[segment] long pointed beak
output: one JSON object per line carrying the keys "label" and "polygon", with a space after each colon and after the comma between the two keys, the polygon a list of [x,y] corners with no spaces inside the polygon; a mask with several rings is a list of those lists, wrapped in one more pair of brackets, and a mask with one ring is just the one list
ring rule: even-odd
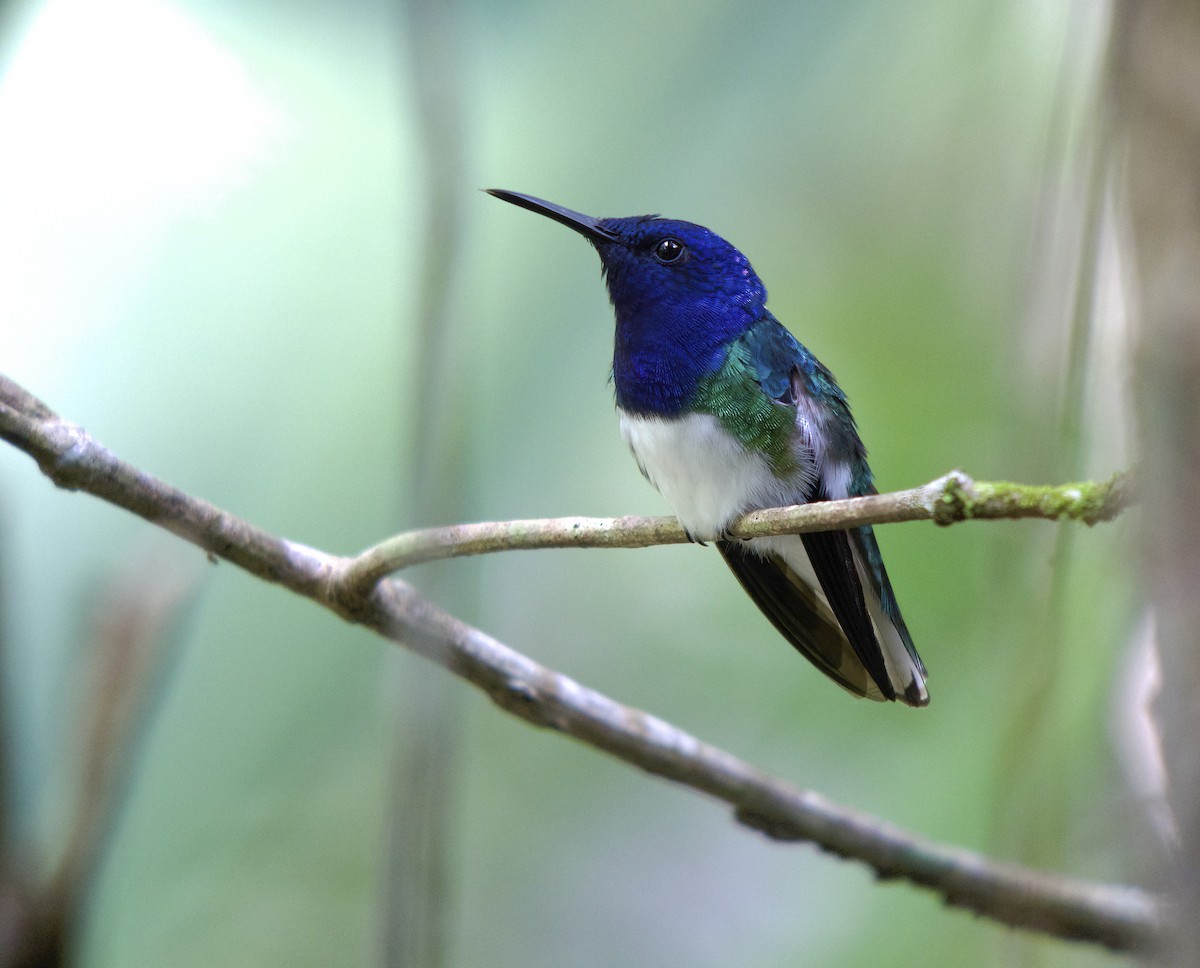
{"label": "long pointed beak", "polygon": [[617,235],[601,227],[597,219],[529,195],[500,189],[484,189],[487,193],[515,205],[546,216],[577,231],[592,241],[610,242],[618,240]]}

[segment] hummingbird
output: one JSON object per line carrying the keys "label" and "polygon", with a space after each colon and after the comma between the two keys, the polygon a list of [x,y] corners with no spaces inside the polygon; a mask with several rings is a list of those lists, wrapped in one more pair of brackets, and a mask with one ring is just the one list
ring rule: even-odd
{"label": "hummingbird", "polygon": [[846,397],[832,373],[766,309],[767,291],[743,253],[705,226],[653,215],[598,219],[526,194],[489,188],[488,194],[559,222],[588,239],[598,253],[616,322],[612,378],[621,432],[645,477],[666,499],[691,541],[713,542],[744,589],[784,638],[821,671],[854,695],[927,706],[926,673],[897,604],[872,527],[738,540],[729,536],[730,525],[750,510],[876,494],[864,447]]}

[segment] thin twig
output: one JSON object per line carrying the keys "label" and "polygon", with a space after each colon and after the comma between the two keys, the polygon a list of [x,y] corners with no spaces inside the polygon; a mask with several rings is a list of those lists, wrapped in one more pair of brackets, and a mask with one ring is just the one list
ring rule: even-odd
{"label": "thin twig", "polygon": [[[629,708],[535,662],[436,607],[404,581],[380,581],[366,595],[348,585],[352,562],[279,538],[156,479],[120,460],[77,426],[62,420],[25,391],[0,375],[0,436],[33,457],[57,486],[85,491],[137,514],[268,581],[275,582],[433,660],[483,690],[496,704],[536,725],[558,730],[653,774],[702,791],[732,806],[739,821],[778,840],[811,842],[822,849],[869,865],[881,878],[902,878],[937,892],[946,901],[1008,925],[1098,943],[1116,950],[1152,951],[1160,936],[1164,919],[1163,902],[1137,888],[1083,882],[1038,872],[922,838],[771,776],[645,712]],[[970,485],[959,478],[948,490],[950,510],[944,521],[996,515],[1005,506],[1011,516],[1064,516],[1066,509],[1049,515],[997,485]],[[1074,516],[1101,519],[1125,500],[1124,487],[1112,483],[1115,504]],[[755,516],[739,528],[767,528]],[[1057,499],[1078,500],[1060,492]]]}
{"label": "thin twig", "polygon": [[[1130,475],[1115,475],[1106,482],[1086,482],[1049,486],[1024,485],[1008,482],[978,482],[957,469],[925,485],[909,490],[849,499],[755,511],[744,516],[729,529],[730,538],[749,538],[929,519],[943,526],[967,520],[1030,518],[1078,520],[1090,525],[1116,517],[1133,499]],[[555,548],[637,548],[687,542],[688,537],[675,517],[630,516],[615,518],[572,517],[463,524],[401,533],[363,551],[351,561],[344,579],[350,588],[366,592],[380,579],[404,568],[434,560],[512,550]]]}

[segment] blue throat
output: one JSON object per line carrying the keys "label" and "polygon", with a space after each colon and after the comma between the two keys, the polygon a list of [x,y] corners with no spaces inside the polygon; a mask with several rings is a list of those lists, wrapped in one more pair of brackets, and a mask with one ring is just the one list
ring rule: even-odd
{"label": "blue throat", "polygon": [[[616,317],[613,375],[617,405],[627,412],[643,416],[677,417],[689,411],[699,383],[722,368],[732,344],[765,316],[766,291],[744,257],[728,243],[698,225],[646,217],[600,220],[599,225],[620,237],[618,241],[594,240]],[[686,272],[671,271],[646,262],[641,236],[659,239],[665,234],[687,240],[692,247]],[[719,253],[724,259],[705,258]]]}
{"label": "blue throat", "polygon": [[613,377],[617,405],[627,412],[644,416],[676,417],[688,411],[700,382],[720,370],[732,345],[755,321],[745,314],[742,320],[718,318],[711,323],[692,313],[684,324],[665,312],[666,320],[647,319],[647,313],[618,314],[613,363]]}

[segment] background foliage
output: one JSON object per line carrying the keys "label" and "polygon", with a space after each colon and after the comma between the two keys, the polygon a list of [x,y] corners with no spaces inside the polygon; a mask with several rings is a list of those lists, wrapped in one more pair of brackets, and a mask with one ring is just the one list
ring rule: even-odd
{"label": "background foliage", "polygon": [[[400,527],[473,519],[664,511],[619,441],[606,382],[612,323],[593,253],[570,233],[475,192],[486,185],[525,190],[599,216],[657,212],[709,224],[744,250],[772,292],[771,308],[837,375],[850,395],[882,489],[911,486],[959,465],[981,478],[1055,480],[1107,475],[1123,465],[1121,319],[1111,308],[1116,275],[1079,273],[1102,197],[1093,160],[1106,11],[1084,3],[697,3],[387,5],[53,0],[11,10],[0,96],[0,365],[134,463],[270,529],[331,551],[352,552]],[[0,538],[12,838],[39,869],[56,864],[77,798],[94,646],[122,603],[168,602],[152,633],[167,644],[78,940],[82,964],[376,964],[395,925],[386,850],[411,817],[403,765],[420,735],[402,713],[421,701],[448,742],[437,803],[447,834],[445,963],[502,965],[1113,964],[1112,956],[1000,930],[806,849],[768,845],[710,804],[505,717],[415,659],[94,502],[52,491],[19,455],[0,451]],[[1071,533],[1034,522],[938,529],[914,525],[880,529],[894,582],[931,675],[932,707],[919,712],[852,701],[796,658],[741,593],[712,549],[537,553],[450,563],[414,575],[443,604],[539,660],[800,783],[931,836],[1078,876],[1127,880],[1148,842],[1108,735],[1121,663],[1138,621],[1123,524]]]}

